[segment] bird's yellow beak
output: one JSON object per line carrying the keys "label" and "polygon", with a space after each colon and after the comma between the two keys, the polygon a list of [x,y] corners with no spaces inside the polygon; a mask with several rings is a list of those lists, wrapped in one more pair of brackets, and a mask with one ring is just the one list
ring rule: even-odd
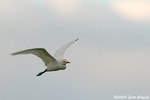
{"label": "bird's yellow beak", "polygon": [[66,61],[66,64],[71,63],[70,61]]}

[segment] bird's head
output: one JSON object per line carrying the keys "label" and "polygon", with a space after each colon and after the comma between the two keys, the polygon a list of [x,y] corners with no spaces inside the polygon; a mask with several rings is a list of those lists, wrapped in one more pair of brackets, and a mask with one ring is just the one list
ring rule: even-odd
{"label": "bird's head", "polygon": [[65,65],[69,63],[70,63],[72,62],[65,60],[67,59],[63,59],[63,64]]}

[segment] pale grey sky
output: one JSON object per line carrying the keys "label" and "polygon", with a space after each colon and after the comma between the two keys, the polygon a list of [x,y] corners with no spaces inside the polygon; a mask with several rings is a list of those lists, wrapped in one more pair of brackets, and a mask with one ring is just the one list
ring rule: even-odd
{"label": "pale grey sky", "polygon": [[[150,89],[149,87],[150,81],[149,77],[150,69],[150,33],[150,2],[146,0],[134,0],[130,1],[122,0],[102,0],[104,1],[92,0],[22,0],[0,0],[0,42],[1,48],[0,57],[1,61],[0,66],[0,99],[3,100],[51,100],[105,100],[112,100],[114,95],[144,95],[149,96]],[[44,63],[39,59],[31,55],[25,56],[17,56],[13,57],[9,55],[10,53],[21,50],[30,48],[41,47],[46,48],[49,53],[52,54],[61,46],[67,42],[76,38],[81,39],[74,44],[66,51],[65,55],[66,59],[70,59],[72,63],[68,65],[66,70],[44,74],[40,77],[36,77],[36,74],[44,70]]]}

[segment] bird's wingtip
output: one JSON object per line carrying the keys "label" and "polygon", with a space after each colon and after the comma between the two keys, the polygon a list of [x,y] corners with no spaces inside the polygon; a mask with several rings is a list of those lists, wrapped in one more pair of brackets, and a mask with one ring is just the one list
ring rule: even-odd
{"label": "bird's wingtip", "polygon": [[13,53],[9,54],[12,56],[15,54]]}
{"label": "bird's wingtip", "polygon": [[16,52],[14,53],[9,54],[12,56],[14,56],[18,54],[17,52]]}
{"label": "bird's wingtip", "polygon": [[74,40],[77,41],[80,39],[78,38],[76,39]]}

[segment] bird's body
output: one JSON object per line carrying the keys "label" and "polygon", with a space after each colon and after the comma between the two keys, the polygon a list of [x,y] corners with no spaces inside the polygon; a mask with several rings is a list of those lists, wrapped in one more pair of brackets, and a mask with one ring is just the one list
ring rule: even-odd
{"label": "bird's body", "polygon": [[13,53],[12,54],[12,55],[27,54],[32,54],[42,59],[42,60],[45,64],[46,68],[47,67],[44,71],[39,73],[37,76],[39,76],[46,72],[51,71],[55,71],[62,70],[66,69],[66,64],[70,63],[70,62],[63,58],[65,50],[72,44],[79,39],[76,39],[66,44],[59,49],[58,49],[54,55],[55,56],[51,56],[44,48],[39,48],[29,49]]}
{"label": "bird's body", "polygon": [[66,65],[61,63],[64,61],[55,61],[53,62],[48,64],[47,67],[48,72],[49,71],[53,71],[62,70],[66,69]]}

